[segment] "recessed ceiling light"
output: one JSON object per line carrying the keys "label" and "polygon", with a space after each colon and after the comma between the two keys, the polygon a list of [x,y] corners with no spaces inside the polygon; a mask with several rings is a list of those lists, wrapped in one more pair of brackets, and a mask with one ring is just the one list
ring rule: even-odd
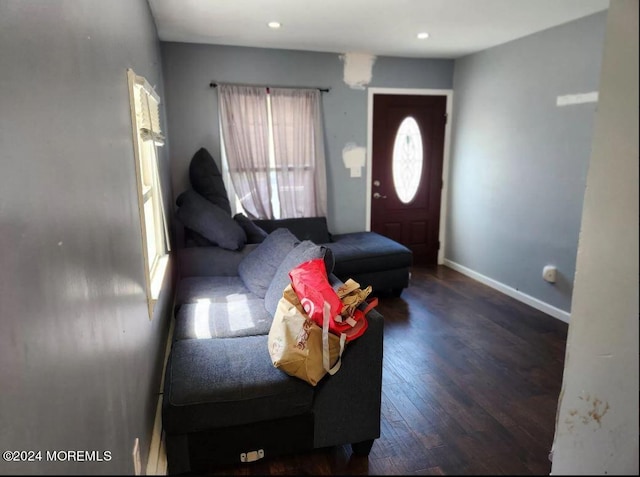
{"label": "recessed ceiling light", "polygon": [[278,29],[282,26],[280,22],[274,21],[272,21],[268,23],[268,27],[274,29]]}
{"label": "recessed ceiling light", "polygon": [[417,34],[417,38],[420,39],[425,39],[429,38],[429,33],[425,32],[421,32]]}

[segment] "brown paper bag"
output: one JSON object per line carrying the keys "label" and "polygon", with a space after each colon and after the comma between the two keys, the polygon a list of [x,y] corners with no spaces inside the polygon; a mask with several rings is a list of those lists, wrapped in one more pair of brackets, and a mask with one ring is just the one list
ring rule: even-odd
{"label": "brown paper bag", "polygon": [[268,346],[273,365],[290,375],[297,377],[314,386],[324,377],[326,373],[335,374],[339,369],[346,339],[345,334],[340,337],[329,332],[328,327],[330,309],[329,305],[325,303],[324,326],[320,327],[305,314],[292,287],[288,284],[279,303],[271,327],[268,338]]}

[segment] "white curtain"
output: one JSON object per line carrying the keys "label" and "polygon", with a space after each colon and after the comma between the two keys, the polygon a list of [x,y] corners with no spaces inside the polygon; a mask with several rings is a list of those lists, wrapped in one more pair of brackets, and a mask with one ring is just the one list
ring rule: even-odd
{"label": "white curtain", "polygon": [[270,88],[275,163],[278,193],[282,218],[326,216],[327,191],[326,182],[326,172],[321,107],[321,94],[319,90]]}
{"label": "white curtain", "polygon": [[269,137],[267,95],[266,88],[225,85],[219,85],[219,98],[221,125],[224,137],[224,144],[230,175],[234,188],[245,211],[252,218],[269,219],[273,218],[269,164]]}

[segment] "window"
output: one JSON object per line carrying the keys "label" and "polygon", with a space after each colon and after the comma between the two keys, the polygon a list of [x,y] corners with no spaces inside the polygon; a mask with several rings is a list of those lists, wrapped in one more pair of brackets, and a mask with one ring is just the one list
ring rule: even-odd
{"label": "window", "polygon": [[418,190],[422,173],[423,161],[422,139],[419,126],[414,117],[408,116],[402,122],[399,127],[395,137],[392,160],[392,168],[393,182],[396,193],[401,202],[407,204],[413,200]]}
{"label": "window", "polygon": [[223,169],[227,169],[231,184],[230,191],[235,194],[237,202],[249,217],[263,219],[326,216],[326,178],[320,92],[316,89],[271,88],[228,85],[220,85],[219,90],[223,156]]}
{"label": "window", "polygon": [[145,277],[150,320],[153,315],[153,308],[159,294],[167,267],[170,248],[167,222],[163,204],[161,183],[158,170],[158,147],[165,145],[160,126],[159,108],[160,98],[144,77],[138,76],[129,68],[128,75],[135,161],[142,237],[142,244],[145,267]]}

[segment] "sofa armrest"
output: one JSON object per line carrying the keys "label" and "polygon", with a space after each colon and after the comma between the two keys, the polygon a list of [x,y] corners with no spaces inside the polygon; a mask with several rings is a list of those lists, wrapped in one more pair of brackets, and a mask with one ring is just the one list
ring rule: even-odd
{"label": "sofa armrest", "polygon": [[318,385],[314,402],[315,425],[314,434],[314,448],[357,443],[378,438],[380,434],[380,419],[382,380],[384,318],[375,309],[366,314],[370,326],[362,336],[346,345],[340,370],[333,376],[325,376]]}
{"label": "sofa armrest", "polygon": [[286,228],[292,232],[299,240],[309,240],[317,244],[323,244],[331,242],[331,235],[328,230],[327,222],[325,217],[306,217],[304,218],[274,219],[254,220],[253,223],[263,229],[265,232],[270,233],[278,228]]}
{"label": "sofa armrest", "polygon": [[178,250],[178,264],[180,277],[207,276],[238,276],[238,266],[241,260],[255,248],[258,244],[248,244],[238,251],[232,251],[215,246],[205,247],[189,247]]}

